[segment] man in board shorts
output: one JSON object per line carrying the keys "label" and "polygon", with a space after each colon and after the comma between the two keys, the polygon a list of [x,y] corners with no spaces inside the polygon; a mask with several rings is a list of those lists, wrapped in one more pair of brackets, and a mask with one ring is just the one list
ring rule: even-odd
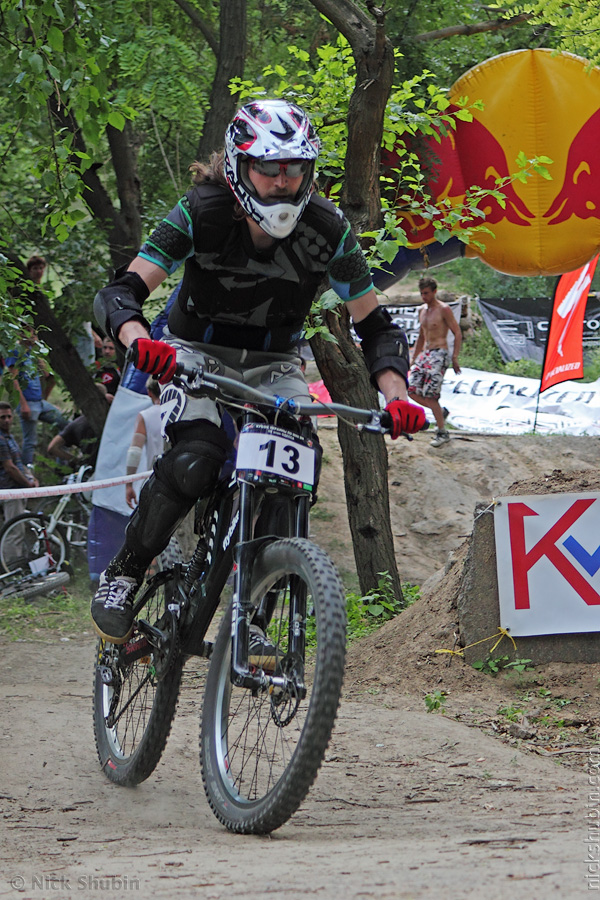
{"label": "man in board shorts", "polygon": [[[422,276],[419,281],[419,288],[423,304],[419,311],[420,330],[414,350],[412,366],[409,375],[409,397],[422,405],[432,410],[437,426],[437,432],[431,442],[431,446],[439,448],[449,441],[450,437],[444,423],[449,411],[440,406],[439,400],[445,372],[451,361],[455,372],[460,373],[458,360],[462,339],[461,330],[450,307],[437,298],[437,282],[431,276]],[[454,334],[454,348],[451,358],[448,347],[447,338],[449,330]]]}

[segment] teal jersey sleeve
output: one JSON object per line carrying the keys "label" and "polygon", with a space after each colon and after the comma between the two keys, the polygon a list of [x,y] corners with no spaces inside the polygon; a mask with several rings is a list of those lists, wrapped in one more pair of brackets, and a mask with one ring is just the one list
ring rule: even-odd
{"label": "teal jersey sleeve", "polygon": [[341,299],[345,301],[356,299],[371,290],[373,286],[370,269],[364,254],[347,220],[344,217],[345,230],[331,260],[327,267],[329,279],[331,286]]}
{"label": "teal jersey sleeve", "polygon": [[184,196],[167,216],[162,220],[142,246],[138,255],[143,258],[157,265],[169,274],[173,273],[184,261],[194,253],[193,227],[188,197]]}

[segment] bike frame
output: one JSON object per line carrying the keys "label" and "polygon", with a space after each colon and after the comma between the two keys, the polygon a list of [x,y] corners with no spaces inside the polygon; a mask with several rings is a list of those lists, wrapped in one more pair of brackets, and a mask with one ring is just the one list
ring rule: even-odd
{"label": "bike frame", "polygon": [[[160,572],[149,582],[148,591],[160,579],[163,583],[173,577],[172,601],[168,608],[179,620],[182,654],[210,657],[213,645],[205,639],[232,569],[234,575],[231,624],[231,676],[233,684],[256,690],[272,684],[284,683],[286,679],[250,669],[248,662],[249,628],[254,609],[251,597],[252,571],[263,546],[282,537],[308,537],[309,512],[312,498],[310,491],[281,485],[272,487],[250,483],[235,474],[220,481],[207,502],[200,500],[198,509],[204,507],[200,537],[186,574],[179,565],[172,572]],[[180,366],[174,380],[188,394],[215,397],[224,403],[232,402],[239,407],[234,394],[239,393],[246,402],[242,410],[242,426],[265,421],[265,409],[277,416],[277,425],[306,441],[310,440],[313,429],[311,417],[320,412],[343,412],[364,423],[355,427],[379,433],[385,430],[379,412],[333,404],[300,404],[295,401],[271,396],[222,376]],[[254,536],[258,512],[268,506],[271,497],[286,497],[290,505],[291,534],[270,534]],[[301,622],[305,614],[306,599],[293,583],[291,589],[290,616]],[[168,631],[162,631],[141,620],[137,626],[151,644],[164,645],[168,642]],[[304,634],[301,629],[292,629],[292,651],[304,658]],[[123,650],[129,662],[145,653],[143,644]],[[146,602],[144,591],[133,608],[136,618]],[[195,559],[201,568],[194,572]],[[233,391],[233,398],[226,389]]]}

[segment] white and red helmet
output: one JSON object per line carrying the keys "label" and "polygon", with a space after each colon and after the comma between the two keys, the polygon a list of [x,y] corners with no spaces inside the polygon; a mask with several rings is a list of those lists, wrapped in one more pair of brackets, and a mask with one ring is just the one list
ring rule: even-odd
{"label": "white and red helmet", "polygon": [[[224,170],[228,182],[236,198],[247,215],[257,222],[266,233],[277,239],[285,238],[291,233],[309,200],[315,175],[315,163],[318,156],[320,144],[315,131],[306,113],[299,107],[287,100],[255,100],[241,107],[228,127],[225,138]],[[311,163],[305,173],[299,190],[293,199],[260,199],[248,175],[248,164],[250,159],[273,160],[307,160]]]}

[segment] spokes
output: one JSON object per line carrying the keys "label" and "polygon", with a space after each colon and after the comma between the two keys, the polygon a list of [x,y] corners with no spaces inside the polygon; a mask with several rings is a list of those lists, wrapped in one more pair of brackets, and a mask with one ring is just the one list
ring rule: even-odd
{"label": "spokes", "polygon": [[264,595],[257,612],[268,619],[266,631],[269,642],[276,648],[277,663],[272,684],[254,691],[233,686],[229,677],[229,655],[222,666],[223,687],[220,736],[221,766],[233,795],[239,799],[251,802],[262,798],[275,786],[289,765],[302,733],[310,699],[304,680],[304,662],[306,623],[305,610],[312,605],[306,602],[306,586],[300,578],[288,576],[277,580]]}
{"label": "spokes", "polygon": [[270,703],[263,695],[254,698],[248,690],[235,692],[239,695],[234,711],[230,708],[227,726],[222,737],[228,748],[225,763],[232,783],[239,795],[250,801],[264,796],[276,783],[289,762],[301,730],[298,724],[290,735],[275,724]]}
{"label": "spokes", "polygon": [[[106,643],[104,657],[101,662],[112,674],[112,683],[104,685],[102,704],[107,735],[112,751],[116,757],[126,759],[134,753],[146,730],[153,707],[157,686],[152,648],[148,645],[148,654],[127,665],[121,662],[122,648]],[[153,594],[151,601],[144,609],[143,614],[151,622],[156,622],[164,610],[164,586]],[[137,640],[134,632],[132,641]]]}

